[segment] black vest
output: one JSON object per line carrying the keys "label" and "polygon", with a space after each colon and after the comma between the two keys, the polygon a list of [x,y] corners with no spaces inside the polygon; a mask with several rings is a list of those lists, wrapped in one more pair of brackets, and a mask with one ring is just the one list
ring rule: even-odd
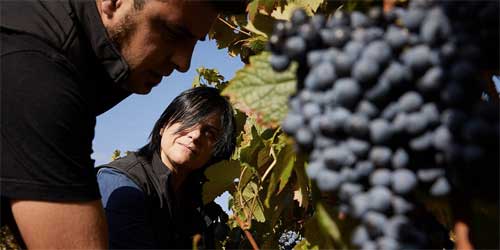
{"label": "black vest", "polygon": [[142,189],[146,198],[146,207],[149,211],[149,215],[148,219],[154,230],[157,248],[168,248],[181,249],[192,248],[192,236],[196,234],[203,234],[207,227],[207,223],[204,219],[203,211],[199,200],[200,194],[193,193],[194,190],[187,190],[182,193],[174,195],[170,188],[169,182],[172,175],[170,171],[162,162],[158,154],[154,154],[150,162],[134,153],[130,153],[126,157],[120,158],[106,165],[97,168],[107,167],[115,169],[123,173]]}
{"label": "black vest", "polygon": [[2,36],[8,36],[12,39],[16,39],[20,42],[9,43],[9,47],[2,47],[2,53],[25,49],[55,52],[67,62],[69,68],[76,69],[75,78],[86,84],[91,93],[89,103],[96,116],[106,111],[131,94],[119,86],[129,73],[129,68],[119,51],[110,40],[98,12],[95,0],[31,0],[29,1],[2,1],[0,11],[0,31]]}

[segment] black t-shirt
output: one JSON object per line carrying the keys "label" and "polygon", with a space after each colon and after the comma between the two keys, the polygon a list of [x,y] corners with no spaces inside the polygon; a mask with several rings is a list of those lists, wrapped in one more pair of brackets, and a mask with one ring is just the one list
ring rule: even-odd
{"label": "black t-shirt", "polygon": [[93,161],[90,157],[92,150],[92,141],[94,134],[95,116],[89,104],[94,98],[93,88],[79,79],[75,68],[55,51],[37,39],[26,35],[1,34],[1,44],[8,49],[16,46],[16,50],[2,51],[1,60],[1,171],[1,195],[8,198],[35,200],[62,201],[86,201],[100,198],[93,170]]}

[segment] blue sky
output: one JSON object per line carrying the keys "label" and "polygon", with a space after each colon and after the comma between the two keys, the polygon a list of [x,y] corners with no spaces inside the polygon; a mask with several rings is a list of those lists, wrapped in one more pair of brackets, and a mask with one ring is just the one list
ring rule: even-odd
{"label": "blue sky", "polygon": [[[198,67],[215,68],[228,80],[232,78],[237,70],[243,67],[243,64],[238,57],[231,57],[227,54],[227,50],[217,50],[215,40],[207,40],[196,45],[192,58],[190,70],[185,73],[176,72],[168,77],[164,77],[161,83],[156,87],[147,95],[132,95],[107,112],[97,117],[97,122],[93,144],[93,148],[94,152],[92,156],[95,161],[96,166],[104,164],[109,162],[114,150],[119,148],[123,153],[126,151],[135,151],[146,143],[154,124],[164,110],[173,99],[184,90],[190,88]],[[227,209],[227,194],[216,200],[225,209]]]}

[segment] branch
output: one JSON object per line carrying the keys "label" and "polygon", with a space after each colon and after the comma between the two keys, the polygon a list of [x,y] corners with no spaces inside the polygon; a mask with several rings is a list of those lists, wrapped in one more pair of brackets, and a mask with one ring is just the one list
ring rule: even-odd
{"label": "branch", "polygon": [[247,238],[251,244],[254,250],[259,250],[259,248],[252,235],[246,228],[242,221],[239,218],[237,214],[233,215],[235,219],[238,223],[240,227],[244,232]]}
{"label": "branch", "polygon": [[228,22],[219,16],[218,15],[218,20],[219,20],[234,30],[235,30],[246,35],[250,37],[251,35],[251,33],[244,31],[233,25]]}

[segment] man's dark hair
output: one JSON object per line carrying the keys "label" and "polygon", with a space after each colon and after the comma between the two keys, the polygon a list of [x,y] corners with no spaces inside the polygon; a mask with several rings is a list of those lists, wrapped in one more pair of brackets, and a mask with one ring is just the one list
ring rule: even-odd
{"label": "man's dark hair", "polygon": [[[210,2],[217,12],[223,14],[235,14],[233,15],[241,14],[245,13],[247,4],[248,4],[249,0],[197,0],[200,1],[206,1]],[[134,7],[137,11],[142,9],[144,5],[146,0],[133,0]]]}
{"label": "man's dark hair", "polygon": [[155,124],[150,136],[151,141],[138,150],[138,155],[144,157],[150,161],[154,153],[159,153],[161,148],[161,137],[160,132],[162,128],[169,126],[175,123],[182,123],[178,131],[193,127],[214,113],[218,113],[220,116],[221,131],[215,144],[212,156],[206,166],[210,165],[225,159],[229,159],[235,148],[236,140],[236,125],[232,106],[226,98],[220,95],[220,93],[217,89],[209,87],[197,87],[185,91],[175,98],[165,110]]}

